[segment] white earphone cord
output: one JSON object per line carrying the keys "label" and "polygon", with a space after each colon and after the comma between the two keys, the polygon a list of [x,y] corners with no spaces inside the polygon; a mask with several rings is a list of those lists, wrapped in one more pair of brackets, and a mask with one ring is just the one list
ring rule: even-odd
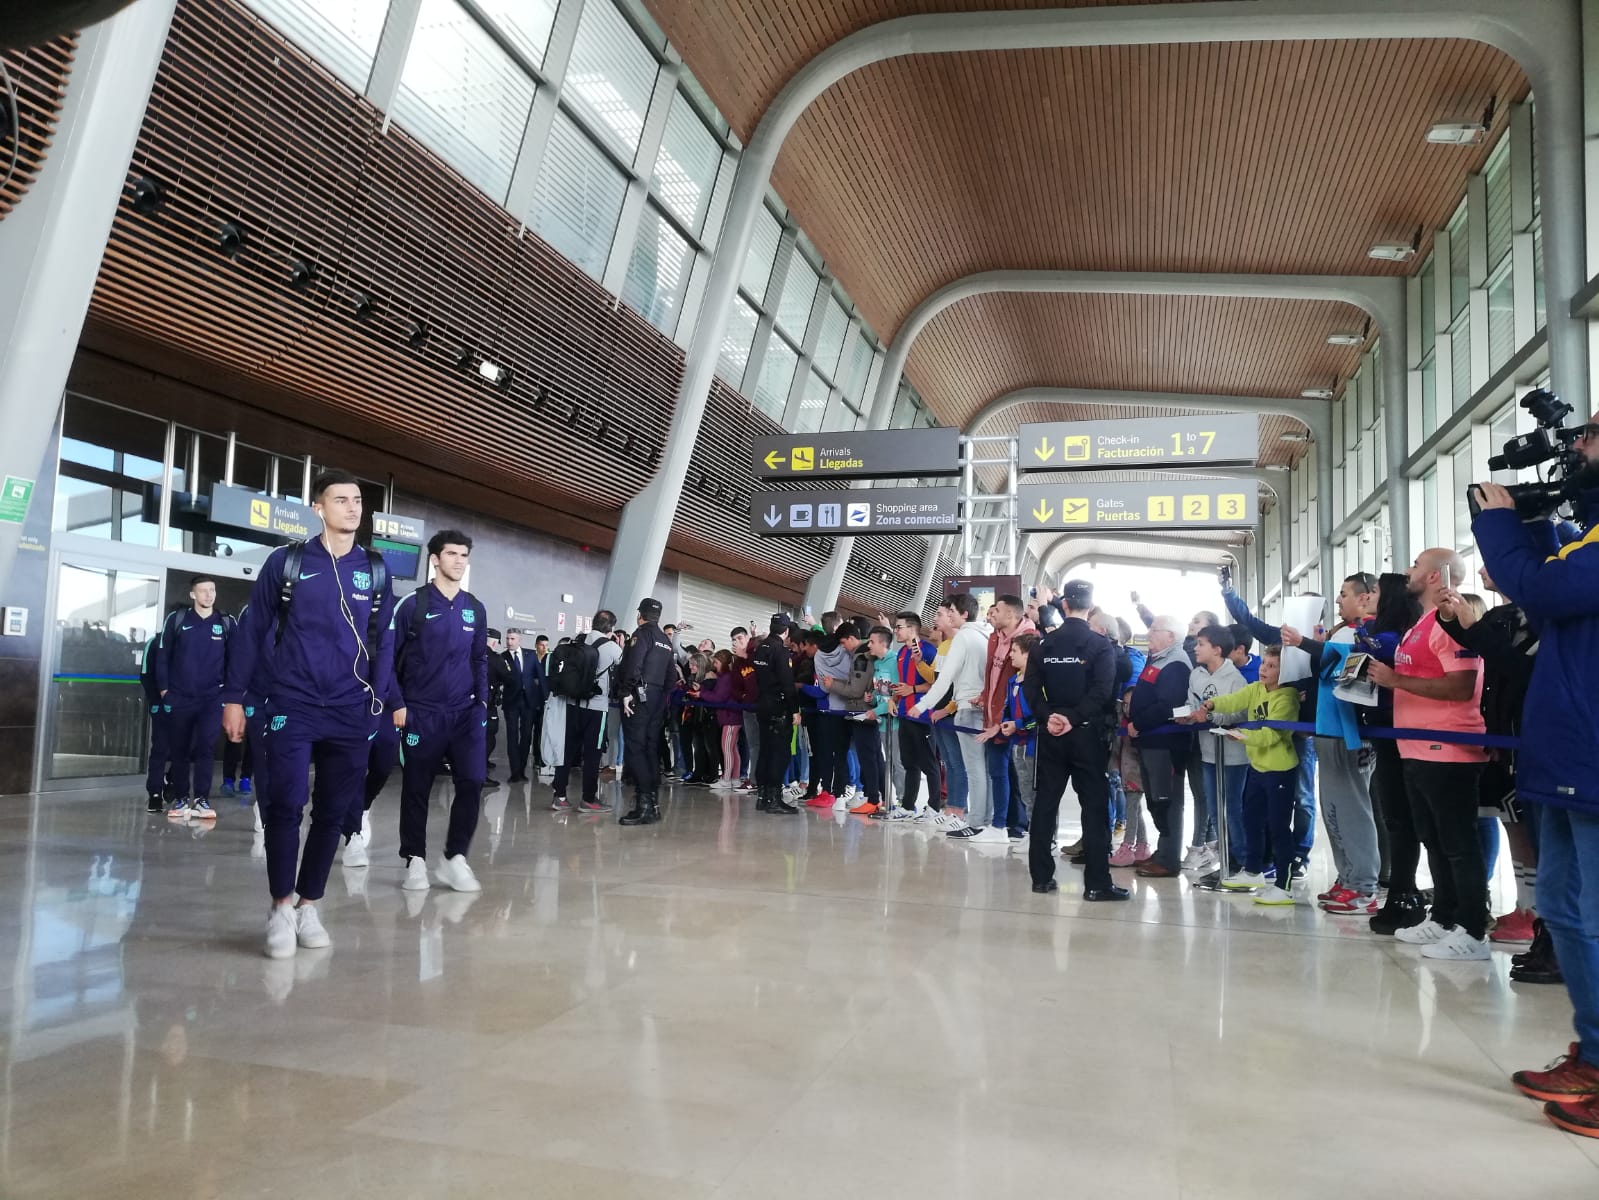
{"label": "white earphone cord", "polygon": [[[337,569],[337,559],[328,543],[324,532],[321,540],[332,564],[341,613],[355,638],[357,648],[352,663],[352,674],[371,698],[370,715],[375,717],[381,715],[383,707],[372,684],[360,676],[359,667],[361,659],[369,656],[364,639],[355,622],[347,601]],[[370,602],[375,607],[378,602],[374,593]]]}

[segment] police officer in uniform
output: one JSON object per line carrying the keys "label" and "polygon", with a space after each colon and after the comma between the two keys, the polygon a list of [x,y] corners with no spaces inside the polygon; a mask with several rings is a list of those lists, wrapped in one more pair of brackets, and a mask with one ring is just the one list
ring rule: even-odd
{"label": "police officer in uniform", "polygon": [[647,597],[638,604],[638,628],[628,642],[621,661],[619,677],[624,718],[625,767],[632,774],[635,791],[634,805],[618,822],[625,827],[659,822],[658,790],[660,771],[660,746],[674,671],[674,653],[672,643],[658,624],[663,610],[660,601]]}
{"label": "police officer in uniform", "polygon": [[757,783],[757,811],[777,814],[795,814],[800,810],[783,799],[783,787],[790,760],[792,739],[799,724],[798,701],[791,656],[794,628],[788,616],[780,613],[770,619],[770,636],[761,643],[753,658],[759,743],[756,759]]}
{"label": "police officer in uniform", "polygon": [[1092,583],[1080,580],[1066,582],[1061,597],[1065,620],[1031,649],[1023,687],[1038,730],[1037,792],[1030,830],[1029,865],[1034,893],[1056,892],[1053,843],[1061,801],[1068,779],[1076,792],[1082,811],[1085,899],[1091,901],[1126,901],[1130,892],[1113,884],[1108,865],[1110,850],[1109,791],[1106,773],[1105,714],[1115,677],[1115,655],[1109,640],[1091,630],[1086,619],[1093,605]]}

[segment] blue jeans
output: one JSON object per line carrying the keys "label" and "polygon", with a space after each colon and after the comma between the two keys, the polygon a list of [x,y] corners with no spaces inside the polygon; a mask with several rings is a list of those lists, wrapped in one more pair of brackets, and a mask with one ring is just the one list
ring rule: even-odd
{"label": "blue jeans", "polygon": [[1228,843],[1228,854],[1231,862],[1245,863],[1249,856],[1250,839],[1244,813],[1245,794],[1249,767],[1245,764],[1224,764],[1223,778],[1225,810],[1218,810],[1217,764],[1211,762],[1203,763],[1202,774],[1206,805],[1211,812],[1224,811]]}
{"label": "blue jeans", "polygon": [[1314,841],[1316,817],[1316,801],[1315,786],[1317,759],[1315,743],[1313,737],[1303,734],[1293,734],[1293,743],[1299,757],[1294,823],[1296,844],[1295,857],[1308,862]]}
{"label": "blue jeans", "polygon": [[1599,1068],[1599,815],[1545,804],[1538,807],[1540,828],[1538,875],[1538,909],[1552,940],[1574,1011],[1574,1024],[1581,1061]]}
{"label": "blue jeans", "polygon": [[[1248,769],[1245,806],[1250,815],[1246,819],[1253,828],[1265,823],[1270,829],[1277,887],[1287,890],[1291,883],[1291,867],[1296,845],[1296,831],[1292,828],[1297,805],[1295,771],[1259,772],[1252,767]],[[1265,846],[1257,847],[1251,842],[1250,857],[1245,864],[1246,870],[1262,874],[1266,865]]]}
{"label": "blue jeans", "polygon": [[965,810],[968,798],[968,781],[959,741],[960,735],[956,733],[949,717],[945,717],[932,726],[934,743],[945,772],[946,805]]}
{"label": "blue jeans", "polygon": [[1013,814],[1011,810],[1010,765],[1009,745],[998,745],[991,741],[984,745],[992,806],[992,824],[997,828],[1020,829],[1019,813]]}
{"label": "blue jeans", "polygon": [[794,783],[803,783],[809,779],[810,756],[808,732],[801,726],[794,738],[794,752],[790,759],[787,782]]}
{"label": "blue jeans", "polygon": [[1116,825],[1125,823],[1126,807],[1126,794],[1121,774],[1117,771],[1109,771],[1107,775],[1110,791],[1110,818],[1113,832]]}
{"label": "blue jeans", "polygon": [[852,740],[846,757],[847,765],[847,771],[850,785],[859,790],[862,786],[862,774],[859,759]]}

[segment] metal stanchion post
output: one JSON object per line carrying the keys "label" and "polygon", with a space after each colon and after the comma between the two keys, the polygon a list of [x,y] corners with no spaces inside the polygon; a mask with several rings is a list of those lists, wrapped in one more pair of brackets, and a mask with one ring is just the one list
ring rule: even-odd
{"label": "metal stanchion post", "polygon": [[1195,882],[1194,886],[1203,890],[1222,891],[1222,880],[1226,877],[1229,860],[1229,847],[1226,814],[1226,800],[1225,731],[1213,728],[1207,732],[1216,739],[1216,812],[1218,869]]}

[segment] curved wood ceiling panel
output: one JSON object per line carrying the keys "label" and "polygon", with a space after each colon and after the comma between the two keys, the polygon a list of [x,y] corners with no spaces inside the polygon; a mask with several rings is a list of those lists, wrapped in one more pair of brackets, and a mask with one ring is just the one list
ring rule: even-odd
{"label": "curved wood ceiling panel", "polygon": [[1363,329],[1365,314],[1339,302],[1291,302],[1237,298],[1067,294],[1047,295],[1005,293],[980,296],[952,306],[929,323],[912,349],[906,372],[942,423],[963,426],[985,404],[1013,390],[1036,386],[1297,397],[1302,389],[1341,381],[1358,366],[1360,348],[1328,346],[1329,333]]}
{"label": "curved wood ceiling panel", "polygon": [[[8,50],[0,54],[11,88],[0,85],[0,220],[13,210],[36,178],[54,136],[76,50],[77,34],[70,34],[32,48]],[[11,105],[14,93],[17,129],[11,127]]]}

